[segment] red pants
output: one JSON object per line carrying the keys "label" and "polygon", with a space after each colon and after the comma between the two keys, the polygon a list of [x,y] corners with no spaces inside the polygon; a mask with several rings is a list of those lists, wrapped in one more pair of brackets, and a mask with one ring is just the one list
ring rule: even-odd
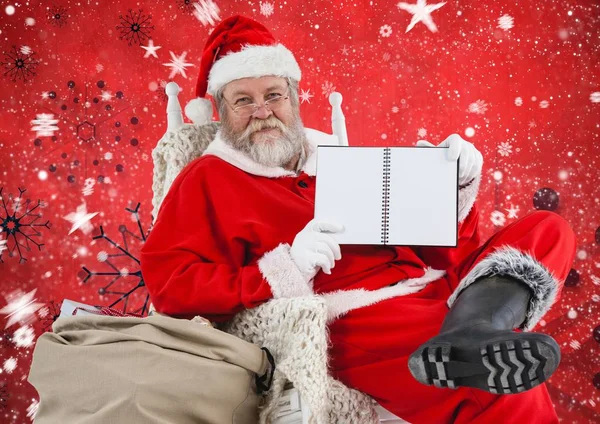
{"label": "red pants", "polygon": [[575,253],[575,236],[566,221],[558,215],[550,212],[534,212],[501,230],[454,268],[449,270],[445,277],[430,284],[422,291],[411,295],[390,299],[350,312],[330,325],[331,348],[330,353],[332,375],[349,386],[369,394],[382,406],[412,424],[427,423],[477,423],[486,424],[503,423],[559,423],[546,388],[543,384],[524,393],[511,395],[496,395],[472,388],[444,389],[423,385],[414,380],[407,367],[408,357],[423,343],[438,334],[448,309],[447,299],[472,267],[494,250],[507,245],[529,254],[554,274],[561,287],[569,272]]}

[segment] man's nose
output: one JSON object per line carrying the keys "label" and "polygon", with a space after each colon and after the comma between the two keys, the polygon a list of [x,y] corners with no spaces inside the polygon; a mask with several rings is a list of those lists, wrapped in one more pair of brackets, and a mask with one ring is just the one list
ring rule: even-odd
{"label": "man's nose", "polygon": [[253,116],[256,118],[261,119],[265,119],[269,117],[269,116],[273,114],[273,112],[264,105],[260,105],[258,110],[257,110]]}

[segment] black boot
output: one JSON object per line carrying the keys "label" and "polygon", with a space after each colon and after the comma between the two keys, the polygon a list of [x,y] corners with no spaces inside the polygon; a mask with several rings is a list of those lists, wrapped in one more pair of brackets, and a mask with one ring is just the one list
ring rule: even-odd
{"label": "black boot", "polygon": [[497,394],[513,394],[528,390],[542,383],[556,370],[560,361],[560,350],[555,340],[548,335],[537,333],[519,333],[511,330],[519,327],[525,319],[531,291],[525,284],[511,277],[499,275],[479,279],[461,293],[446,316],[439,334],[418,348],[409,358],[408,366],[415,379],[423,384],[454,388],[461,386],[473,387]]}

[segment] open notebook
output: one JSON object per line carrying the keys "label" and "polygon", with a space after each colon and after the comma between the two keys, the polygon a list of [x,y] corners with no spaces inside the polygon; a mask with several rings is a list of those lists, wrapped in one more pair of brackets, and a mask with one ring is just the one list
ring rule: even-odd
{"label": "open notebook", "polygon": [[344,232],[332,235],[340,244],[448,246],[454,248],[457,244],[458,222],[458,162],[446,160],[448,148],[409,147],[372,147],[318,146],[315,210],[315,218],[321,220],[334,220],[345,226]]}

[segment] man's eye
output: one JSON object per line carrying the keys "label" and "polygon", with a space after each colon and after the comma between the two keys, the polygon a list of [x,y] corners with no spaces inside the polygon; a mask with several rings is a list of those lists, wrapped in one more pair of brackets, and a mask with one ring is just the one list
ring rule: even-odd
{"label": "man's eye", "polygon": [[267,95],[267,97],[272,96],[271,98],[278,97],[281,95],[278,93],[271,93]]}
{"label": "man's eye", "polygon": [[252,101],[251,100],[251,99],[246,97],[244,98],[238,99],[235,103],[236,105],[241,104],[247,104]]}

